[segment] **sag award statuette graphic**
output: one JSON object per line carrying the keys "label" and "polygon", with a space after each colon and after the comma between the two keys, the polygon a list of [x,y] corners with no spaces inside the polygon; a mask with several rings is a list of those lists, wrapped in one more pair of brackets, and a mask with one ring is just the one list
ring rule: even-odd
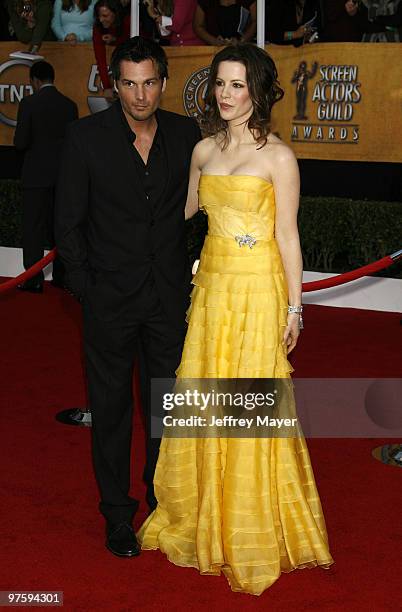
{"label": "sag award statuette graphic", "polygon": [[353,121],[355,106],[361,99],[360,84],[358,80],[358,65],[320,65],[314,61],[309,69],[306,61],[301,61],[290,82],[295,86],[296,113],[293,118],[291,137],[292,142],[336,144],[359,144],[359,125]]}

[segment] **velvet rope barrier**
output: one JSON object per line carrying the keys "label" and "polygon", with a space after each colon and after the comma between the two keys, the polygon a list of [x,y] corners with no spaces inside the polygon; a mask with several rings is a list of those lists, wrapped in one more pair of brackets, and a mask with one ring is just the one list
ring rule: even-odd
{"label": "velvet rope barrier", "polygon": [[[333,287],[347,283],[357,279],[374,273],[390,266],[402,257],[402,249],[394,253],[372,263],[354,270],[342,274],[317,281],[303,283],[302,288],[303,292],[310,292]],[[56,249],[54,248],[43,258],[33,266],[17,277],[0,284],[0,294],[14,288],[18,285],[33,277],[41,270],[54,260],[56,255]]]}
{"label": "velvet rope barrier", "polygon": [[302,288],[303,292],[309,292],[329,288],[350,282],[388,267],[402,257],[402,249],[377,261],[362,267],[342,274],[317,281],[307,282],[309,283],[303,283]]}
{"label": "velvet rope barrier", "polygon": [[55,259],[56,253],[56,248],[54,248],[44,257],[23,273],[1,284],[0,285],[0,294],[5,292],[14,288],[33,277]]}

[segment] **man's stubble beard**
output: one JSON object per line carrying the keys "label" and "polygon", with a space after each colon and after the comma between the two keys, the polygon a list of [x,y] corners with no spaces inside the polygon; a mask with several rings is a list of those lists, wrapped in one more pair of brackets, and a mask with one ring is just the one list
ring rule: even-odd
{"label": "man's stubble beard", "polygon": [[155,114],[159,107],[159,99],[157,104],[152,106],[152,110],[148,109],[142,113],[137,113],[135,109],[133,109],[131,105],[122,105],[124,112],[132,119],[136,121],[141,122],[146,121],[152,118]]}
{"label": "man's stubble beard", "polygon": [[156,109],[151,112],[145,115],[137,115],[131,112],[129,112],[129,116],[134,120],[139,122],[144,121],[146,121],[150,119],[154,116]]}

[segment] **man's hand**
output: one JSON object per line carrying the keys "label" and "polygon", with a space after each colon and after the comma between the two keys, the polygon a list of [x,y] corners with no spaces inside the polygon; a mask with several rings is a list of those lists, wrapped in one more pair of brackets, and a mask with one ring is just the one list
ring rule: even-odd
{"label": "man's hand", "polygon": [[345,9],[349,16],[351,16],[351,17],[355,16],[358,10],[358,6],[357,3],[353,2],[353,0],[348,0],[345,5]]}

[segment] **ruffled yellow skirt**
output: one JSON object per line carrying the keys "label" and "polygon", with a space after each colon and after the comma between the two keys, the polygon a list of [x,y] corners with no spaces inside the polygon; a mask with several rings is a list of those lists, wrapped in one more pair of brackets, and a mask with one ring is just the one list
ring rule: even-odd
{"label": "ruffled yellow skirt", "polygon": [[[304,437],[256,439],[230,438],[182,439],[165,437],[162,441],[154,482],[158,506],[142,526],[138,534],[143,549],[160,549],[175,565],[195,567],[203,574],[225,574],[233,590],[259,595],[277,580],[281,572],[319,565],[326,568],[333,563],[328,547],[326,526]],[[292,370],[281,342],[287,314],[287,291],[282,267],[275,241],[261,243],[247,255],[248,261],[246,269],[253,270],[252,274],[241,273],[245,255],[225,239],[207,237],[203,250],[200,269],[193,281],[195,285],[188,317],[189,326],[178,374],[179,378],[287,378]]]}

